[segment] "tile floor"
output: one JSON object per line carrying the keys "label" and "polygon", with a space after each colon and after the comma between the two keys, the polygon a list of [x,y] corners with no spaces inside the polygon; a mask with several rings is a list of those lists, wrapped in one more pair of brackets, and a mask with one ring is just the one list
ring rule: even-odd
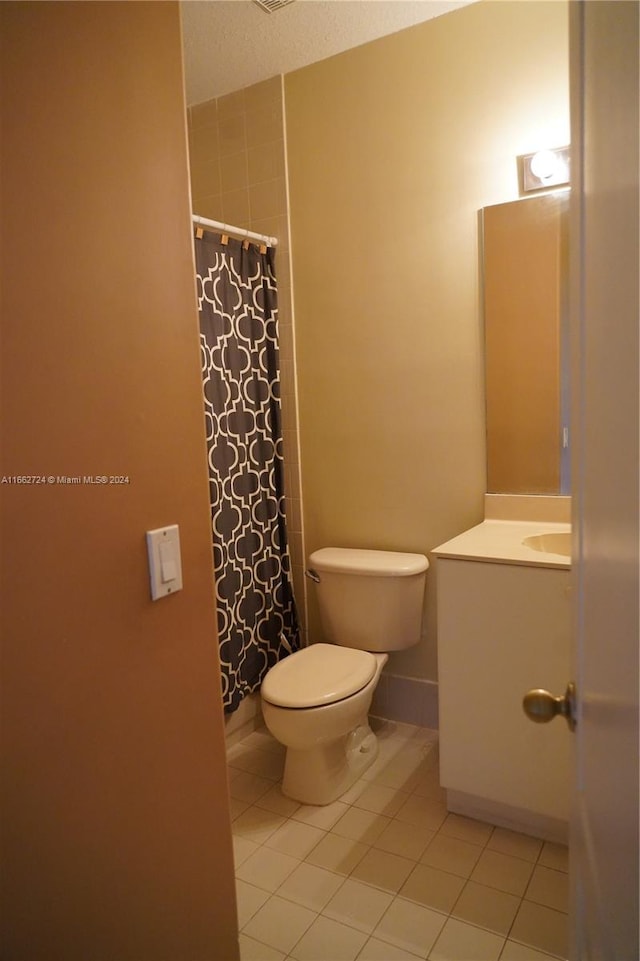
{"label": "tile floor", "polygon": [[546,961],[567,956],[567,849],[447,812],[438,779],[437,732],[388,721],[374,721],[381,746],[378,759],[357,784],[333,804],[322,807],[304,806],[283,796],[280,789],[284,749],[264,730],[254,732],[228,750],[241,952],[242,961],[499,961]]}

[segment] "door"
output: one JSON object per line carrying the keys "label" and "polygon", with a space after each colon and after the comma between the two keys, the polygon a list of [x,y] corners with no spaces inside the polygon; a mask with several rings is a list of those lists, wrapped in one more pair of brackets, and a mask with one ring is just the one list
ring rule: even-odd
{"label": "door", "polygon": [[576,780],[571,830],[572,878],[572,961],[637,961],[640,955],[638,944],[638,2],[581,1],[571,4],[572,162],[571,230],[571,282],[574,545],[575,680],[577,685]]}

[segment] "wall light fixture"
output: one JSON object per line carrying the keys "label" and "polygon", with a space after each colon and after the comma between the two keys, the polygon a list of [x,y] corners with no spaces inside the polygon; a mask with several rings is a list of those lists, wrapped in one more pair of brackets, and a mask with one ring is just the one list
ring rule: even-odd
{"label": "wall light fixture", "polygon": [[536,191],[552,187],[556,187],[569,184],[570,178],[570,147],[546,149],[520,157],[522,173],[522,192]]}

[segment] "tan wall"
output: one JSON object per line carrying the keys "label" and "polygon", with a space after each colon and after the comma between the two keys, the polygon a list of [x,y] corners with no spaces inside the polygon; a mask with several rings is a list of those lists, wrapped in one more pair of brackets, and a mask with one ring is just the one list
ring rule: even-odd
{"label": "tan wall", "polygon": [[[306,549],[335,545],[426,551],[481,520],[485,479],[484,408],[478,254],[478,209],[518,196],[516,156],[544,146],[563,145],[568,141],[567,5],[533,2],[481,2],[285,76],[285,82]],[[430,577],[427,637],[419,647],[390,659],[390,672],[435,679],[434,578]],[[310,608],[310,636],[317,636],[317,618]]]}
{"label": "tan wall", "polygon": [[[2,247],[3,475],[128,475],[129,483],[118,486],[2,485],[3,511],[3,924],[3,957],[8,961],[173,961],[190,958],[228,961],[237,957],[234,888],[214,608],[184,113],[178,4],[16,3],[2,5]],[[144,531],[174,522],[180,525],[185,590],[155,603],[150,600]]]}

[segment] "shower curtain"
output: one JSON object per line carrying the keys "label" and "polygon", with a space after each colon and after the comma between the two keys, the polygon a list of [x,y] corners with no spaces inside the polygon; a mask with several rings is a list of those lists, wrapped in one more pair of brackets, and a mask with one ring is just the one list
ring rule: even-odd
{"label": "shower curtain", "polygon": [[299,632],[292,588],[285,520],[278,347],[277,292],[274,268],[275,250],[205,232],[195,240],[201,353],[209,471],[209,480],[218,625],[224,709],[231,714],[247,694],[257,690],[268,668],[299,647]]}

